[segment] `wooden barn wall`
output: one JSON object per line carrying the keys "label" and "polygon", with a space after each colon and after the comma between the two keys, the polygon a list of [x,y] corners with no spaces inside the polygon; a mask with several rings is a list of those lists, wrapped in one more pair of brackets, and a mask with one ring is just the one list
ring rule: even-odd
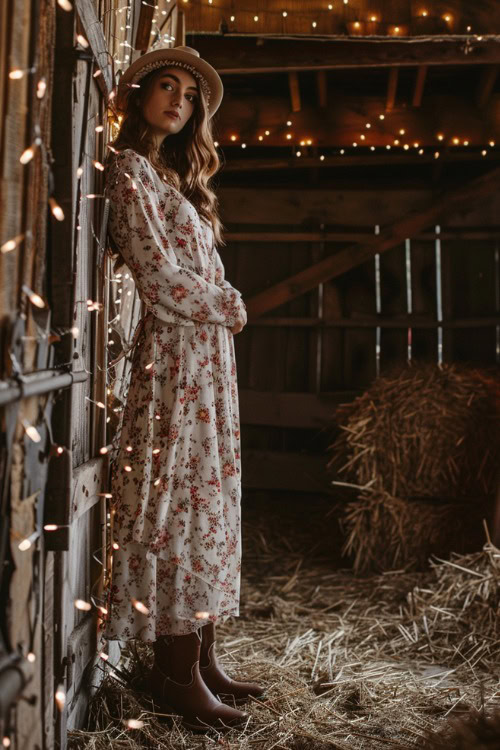
{"label": "wooden barn wall", "polygon": [[[250,322],[235,339],[238,367],[243,449],[243,487],[266,488],[306,491],[327,489],[324,452],[331,438],[332,415],[336,405],[362,392],[377,375],[408,360],[408,309],[406,249],[405,243],[380,255],[380,359],[377,371],[376,289],[373,259]],[[221,253],[228,277],[246,299],[347,245],[346,239],[336,242],[272,242],[272,232],[336,232],[365,236],[424,204],[432,197],[427,190],[354,189],[347,190],[222,187],[219,191],[222,218],[230,237],[231,233],[268,233],[268,241],[229,241]],[[500,316],[498,295],[500,235],[498,224],[500,202],[496,193],[487,200],[447,216],[441,228],[444,238],[450,227],[475,239],[442,239],[441,246],[442,299],[444,323],[458,327],[443,328],[443,360],[489,366],[499,361]],[[438,361],[436,273],[436,240],[410,237],[412,315],[411,340],[413,361]],[[318,318],[336,322],[333,326],[318,324]]]}

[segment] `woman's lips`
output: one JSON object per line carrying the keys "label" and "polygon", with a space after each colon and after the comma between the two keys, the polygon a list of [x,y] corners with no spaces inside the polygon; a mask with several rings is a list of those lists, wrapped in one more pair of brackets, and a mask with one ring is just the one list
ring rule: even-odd
{"label": "woman's lips", "polygon": [[179,119],[179,117],[173,113],[167,112],[165,114],[175,120]]}

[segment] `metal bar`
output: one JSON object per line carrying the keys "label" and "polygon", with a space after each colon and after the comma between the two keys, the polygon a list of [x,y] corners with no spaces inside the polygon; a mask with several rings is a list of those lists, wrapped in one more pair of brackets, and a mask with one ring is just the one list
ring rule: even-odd
{"label": "metal bar", "polygon": [[[375,254],[375,283],[376,305],[376,311],[377,315],[381,315],[381,287],[380,264],[380,253]],[[376,360],[376,377],[380,375],[381,341],[381,327],[377,324],[376,331],[375,360]],[[377,236],[380,232],[380,225],[375,225],[375,233]]]}
{"label": "metal bar", "polygon": [[[412,315],[412,277],[411,270],[412,272],[411,263],[411,241],[409,237],[405,241],[405,256],[406,278],[407,306],[407,314]],[[412,358],[412,330],[411,326],[408,326],[407,339],[407,359],[409,363]]]}
{"label": "metal bar", "polygon": [[[439,237],[440,231],[440,226],[436,225],[435,230],[437,236],[435,242],[436,283],[436,293],[437,315],[438,323],[442,323],[443,319],[442,292],[442,279],[441,256],[441,241]],[[438,364],[441,365],[443,361],[443,329],[442,325],[438,325],[437,332],[437,344]]]}
{"label": "metal bar", "polygon": [[[500,313],[500,245],[497,241],[494,252],[494,260],[495,292],[495,309],[497,313]],[[496,338],[495,351],[496,363],[500,363],[500,321],[496,328]]]}
{"label": "metal bar", "polygon": [[60,370],[42,370],[36,372],[21,376],[16,379],[0,382],[0,406],[4,406],[20,399],[36,396],[73,385],[75,383],[81,383],[86,381],[88,377],[87,371],[83,370],[71,372]]}

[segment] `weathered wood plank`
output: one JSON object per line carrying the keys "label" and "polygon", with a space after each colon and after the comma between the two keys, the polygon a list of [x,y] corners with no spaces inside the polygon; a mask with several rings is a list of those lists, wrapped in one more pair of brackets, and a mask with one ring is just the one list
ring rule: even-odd
{"label": "weathered wood plank", "polygon": [[393,247],[422,230],[451,211],[456,210],[461,206],[480,201],[497,190],[500,182],[500,167],[455,189],[439,196],[423,207],[409,213],[385,229],[370,242],[359,245],[352,245],[293,276],[250,298],[246,303],[249,320],[253,319],[299,295],[308,291],[321,282],[340,275],[364,262],[375,255]]}
{"label": "weathered wood plank", "polygon": [[[416,37],[409,39],[368,39],[356,37],[335,36],[316,39],[303,39],[299,45],[295,39],[277,38],[267,38],[263,45],[256,45],[255,40],[251,35],[226,34],[223,38],[213,35],[195,34],[195,45],[202,57],[208,59],[221,75],[286,72],[305,70],[323,70],[345,68],[382,67],[429,65],[462,65],[491,64],[500,62],[500,36],[488,36],[479,41],[472,36],[436,36],[432,39]],[[470,38],[468,54],[464,54],[464,44]]]}
{"label": "weathered wood plank", "polygon": [[331,487],[331,482],[328,477],[326,466],[329,458],[325,455],[318,455],[295,452],[283,452],[263,450],[248,449],[242,451],[242,483],[243,489],[258,489],[283,490],[301,492],[327,492]]}
{"label": "weathered wood plank", "polygon": [[357,395],[358,391],[343,391],[317,394],[309,393],[275,393],[271,391],[260,391],[241,389],[239,393],[240,411],[240,419],[243,424],[250,424],[304,428],[318,428],[332,423],[333,413],[338,404],[350,401]]}

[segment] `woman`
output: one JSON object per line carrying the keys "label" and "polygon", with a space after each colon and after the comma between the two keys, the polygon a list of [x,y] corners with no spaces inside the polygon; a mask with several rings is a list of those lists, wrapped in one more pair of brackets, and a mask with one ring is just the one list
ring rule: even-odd
{"label": "woman", "polygon": [[110,202],[109,238],[131,271],[146,312],[138,328],[127,401],[122,420],[112,478],[115,549],[104,636],[123,640],[138,638],[153,645],[155,660],[151,675],[151,690],[157,705],[164,710],[174,709],[183,716],[184,724],[193,729],[239,725],[249,719],[247,714],[221,702],[216,695],[229,695],[232,701],[264,694],[258,684],[232,681],[219,667],[215,653],[215,623],[239,614],[241,547],[240,507],[241,479],[239,412],[233,335],[241,331],[247,320],[241,294],[224,279],[224,268],[214,243],[222,241],[216,199],[208,181],[220,166],[209,122],[222,100],[223,84],[215,70],[189,46],[154,50],[137,59],[121,77],[116,104],[124,116],[106,167],[106,195]]}

